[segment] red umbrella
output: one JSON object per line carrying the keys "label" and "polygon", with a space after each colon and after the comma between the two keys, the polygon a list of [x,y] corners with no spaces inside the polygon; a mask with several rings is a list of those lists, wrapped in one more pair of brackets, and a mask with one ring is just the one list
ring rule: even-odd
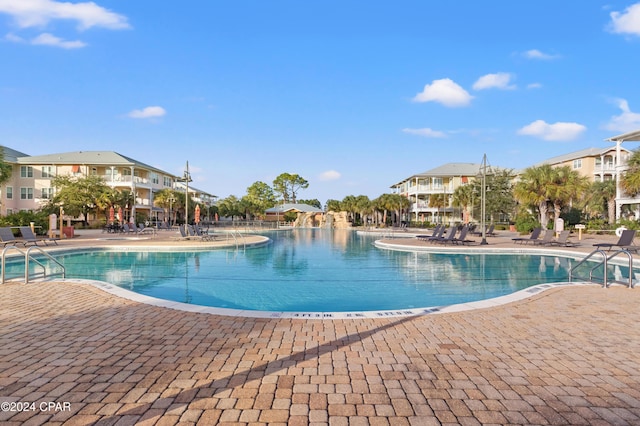
{"label": "red umbrella", "polygon": [[119,207],[118,212],[118,218],[121,223],[124,222],[123,217],[123,211],[121,207]]}
{"label": "red umbrella", "polygon": [[109,221],[112,225],[114,223],[115,217],[115,213],[114,208],[112,205],[109,210]]}
{"label": "red umbrella", "polygon": [[195,210],[195,219],[194,219],[197,225],[200,221],[200,209],[199,205],[196,205]]}

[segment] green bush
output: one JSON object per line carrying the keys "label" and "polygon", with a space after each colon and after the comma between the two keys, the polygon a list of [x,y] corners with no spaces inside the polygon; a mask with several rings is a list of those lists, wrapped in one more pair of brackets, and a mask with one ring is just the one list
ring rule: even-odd
{"label": "green bush", "polygon": [[36,232],[42,234],[46,233],[48,231],[49,227],[48,215],[44,212],[21,211],[6,216],[0,217],[0,226],[6,227],[29,226],[32,221],[36,228]]}
{"label": "green bush", "polygon": [[531,232],[535,228],[541,226],[537,219],[533,215],[529,214],[518,214],[515,219],[515,226],[517,231],[522,234],[526,234]]}

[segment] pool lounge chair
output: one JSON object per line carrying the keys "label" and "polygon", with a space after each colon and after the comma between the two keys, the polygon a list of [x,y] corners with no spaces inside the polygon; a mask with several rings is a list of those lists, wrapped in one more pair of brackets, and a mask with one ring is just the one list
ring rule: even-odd
{"label": "pool lounge chair", "polygon": [[532,240],[533,245],[546,245],[550,244],[553,240],[554,235],[556,231],[550,230],[546,230],[544,236],[540,239]]}
{"label": "pool lounge chair", "polygon": [[425,235],[427,234],[421,235],[416,235],[416,238],[419,240],[425,241],[429,239],[430,238],[434,237],[440,233],[441,229],[444,230],[444,225],[437,224],[433,231],[431,235]]}
{"label": "pool lounge chair", "polygon": [[593,244],[594,247],[603,248],[607,248],[609,252],[613,247],[632,249],[631,251],[636,251],[638,250],[637,246],[632,245],[634,241],[636,230],[624,229],[621,234],[618,241],[615,243],[601,243]]}
{"label": "pool lounge chair", "polygon": [[444,244],[449,242],[453,242],[453,238],[454,239],[457,232],[457,227],[453,226],[448,229],[448,230],[445,236],[442,236],[438,238],[429,239],[430,242],[435,243],[442,243]]}
{"label": "pool lounge chair", "polygon": [[541,233],[542,229],[543,228],[538,227],[534,228],[529,237],[524,237],[512,238],[513,243],[527,244],[534,241],[538,239]]}
{"label": "pool lounge chair", "polygon": [[[140,234],[140,233],[145,234],[151,233],[154,237],[156,234],[156,229],[152,227],[147,227],[142,224],[138,224],[138,225],[136,228],[136,232]],[[135,226],[135,225],[136,224],[132,225]]]}
{"label": "pool lounge chair", "polygon": [[10,227],[0,227],[0,241],[4,246],[11,245],[22,244],[24,247],[26,244],[26,242],[22,240],[17,240],[13,234],[13,232]]}
{"label": "pool lounge chair", "polygon": [[470,230],[469,227],[465,226],[461,229],[459,236],[454,238],[452,242],[454,243],[452,244],[460,244],[464,245],[475,242],[475,240],[469,240],[465,238]]}
{"label": "pool lounge chair", "polygon": [[20,226],[19,229],[20,232],[24,241],[24,245],[31,244],[36,245],[40,242],[44,243],[45,245],[49,245],[50,241],[51,242],[58,246],[57,238],[47,237],[37,237],[29,226]]}
{"label": "pool lounge chair", "polygon": [[578,245],[579,244],[568,241],[568,238],[570,234],[570,230],[565,230],[560,232],[560,233],[556,239],[551,241],[548,245],[559,246],[570,247],[574,247]]}

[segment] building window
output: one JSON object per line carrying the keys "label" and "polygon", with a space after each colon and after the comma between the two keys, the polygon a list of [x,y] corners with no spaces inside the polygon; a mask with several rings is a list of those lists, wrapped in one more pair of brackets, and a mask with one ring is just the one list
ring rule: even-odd
{"label": "building window", "polygon": [[49,199],[49,200],[53,198],[54,190],[54,188],[42,188],[42,192],[41,197],[43,199]]}
{"label": "building window", "polygon": [[71,172],[75,174],[79,174],[80,172],[80,165],[72,165],[72,169]]}
{"label": "building window", "polygon": [[6,198],[9,199],[13,199],[13,192],[12,187],[8,186],[7,188],[6,186]]}
{"label": "building window", "polygon": [[153,184],[159,184],[159,177],[157,173],[151,173],[151,180]]}
{"label": "building window", "polygon": [[24,187],[20,189],[20,198],[23,200],[32,200],[33,198],[33,188],[24,188]]}
{"label": "building window", "polygon": [[436,189],[442,189],[443,187],[443,178],[433,178],[433,188]]}
{"label": "building window", "polygon": [[575,159],[577,160],[573,160],[573,169],[580,169],[582,166],[582,159]]}
{"label": "building window", "polygon": [[20,170],[20,174],[21,178],[32,178],[33,176],[33,168],[30,166],[21,166]]}
{"label": "building window", "polygon": [[163,179],[163,185],[166,187],[172,187],[172,179],[170,177],[166,176],[164,176]]}
{"label": "building window", "polygon": [[54,177],[54,170],[53,166],[43,166],[42,169],[42,178],[50,178]]}
{"label": "building window", "polygon": [[123,167],[121,175],[122,174],[124,176],[131,176],[131,169],[129,168],[124,168]]}

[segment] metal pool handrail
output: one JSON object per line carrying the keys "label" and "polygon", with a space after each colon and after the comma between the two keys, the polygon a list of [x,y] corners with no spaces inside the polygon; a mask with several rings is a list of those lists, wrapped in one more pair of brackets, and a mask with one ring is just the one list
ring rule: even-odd
{"label": "metal pool handrail", "polygon": [[596,254],[600,254],[603,256],[603,260],[595,266],[590,270],[589,279],[591,281],[593,281],[593,271],[601,265],[604,265],[603,284],[604,287],[607,287],[607,277],[606,273],[607,265],[607,254],[600,248],[596,249],[571,268],[569,272],[569,280],[571,281],[575,276],[574,272],[578,267],[584,263],[589,259]]}

